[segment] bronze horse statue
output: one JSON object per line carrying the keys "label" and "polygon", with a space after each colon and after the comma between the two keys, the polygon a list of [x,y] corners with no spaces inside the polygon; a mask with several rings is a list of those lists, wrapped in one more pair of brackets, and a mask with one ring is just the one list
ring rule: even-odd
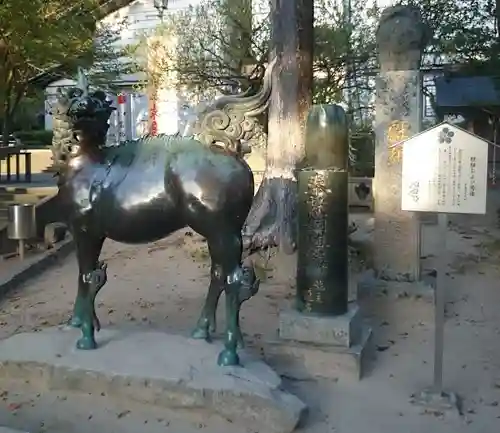
{"label": "bronze horse statue", "polygon": [[266,72],[262,89],[255,96],[237,95],[222,97],[202,112],[193,130],[197,134],[187,138],[176,135],[147,136],[115,146],[105,146],[109,117],[114,109],[103,92],[89,93],[88,89],[74,88],[58,96],[58,102],[53,113],[54,125],[53,156],[58,172],[58,195],[62,212],[74,239],[79,269],[78,289],[70,325],[81,328],[82,336],[77,342],[77,349],[96,349],[95,331],[101,329],[94,305],[97,293],[106,282],[106,265],[98,261],[105,238],[124,243],[147,243],[164,238],[181,228],[190,227],[206,239],[211,259],[210,283],[205,303],[192,336],[210,341],[210,333],[215,331],[217,303],[223,290],[226,297],[226,318],[225,347],[218,357],[218,365],[239,365],[237,347],[243,341],[238,319],[241,304],[257,292],[259,282],[252,267],[242,267],[242,229],[254,198],[254,183],[252,171],[244,160],[242,141],[251,140],[258,130],[256,118],[267,108],[271,85],[271,66]]}

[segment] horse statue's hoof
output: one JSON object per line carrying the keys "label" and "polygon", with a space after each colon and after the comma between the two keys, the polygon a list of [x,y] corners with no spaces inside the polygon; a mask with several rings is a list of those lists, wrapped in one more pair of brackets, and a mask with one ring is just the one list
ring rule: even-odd
{"label": "horse statue's hoof", "polygon": [[97,348],[97,344],[94,338],[83,337],[78,340],[76,345],[77,349],[82,350],[93,350]]}
{"label": "horse statue's hoof", "polygon": [[219,354],[218,359],[218,365],[222,367],[227,366],[239,366],[240,364],[240,360],[238,355],[236,351],[233,351],[226,349]]}

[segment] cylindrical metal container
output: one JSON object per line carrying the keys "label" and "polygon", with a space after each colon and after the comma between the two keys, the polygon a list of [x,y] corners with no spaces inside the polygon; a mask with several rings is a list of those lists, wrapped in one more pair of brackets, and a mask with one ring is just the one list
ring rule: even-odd
{"label": "cylindrical metal container", "polygon": [[22,240],[27,240],[35,237],[37,232],[35,206],[34,204],[13,204],[8,206],[8,228],[7,232],[9,239]]}

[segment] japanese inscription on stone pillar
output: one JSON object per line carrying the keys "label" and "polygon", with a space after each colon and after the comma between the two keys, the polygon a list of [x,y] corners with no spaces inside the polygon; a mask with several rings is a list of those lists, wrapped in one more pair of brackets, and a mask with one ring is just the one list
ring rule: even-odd
{"label": "japanese inscription on stone pillar", "polygon": [[393,146],[409,138],[409,134],[411,126],[409,122],[407,121],[396,120],[391,122],[388,127],[387,132],[387,143],[389,147],[389,151],[388,160],[390,164],[400,163],[402,158],[402,153],[403,149],[402,146]]}
{"label": "japanese inscription on stone pillar", "polygon": [[[308,196],[307,201],[309,212],[310,229],[308,232],[308,252],[317,269],[318,274],[324,274],[327,268],[325,242],[326,222],[325,213],[327,210],[327,204],[325,199],[328,192],[328,176],[326,171],[317,171],[308,179]],[[305,310],[310,313],[313,309],[312,303],[322,304],[324,300],[324,293],[326,289],[324,283],[321,279],[316,279],[308,289],[304,298],[305,306]]]}

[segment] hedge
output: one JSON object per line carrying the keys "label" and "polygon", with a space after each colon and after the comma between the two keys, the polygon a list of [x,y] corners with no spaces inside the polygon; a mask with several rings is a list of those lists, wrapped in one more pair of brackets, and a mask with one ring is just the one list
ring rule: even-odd
{"label": "hedge", "polygon": [[47,147],[51,146],[52,142],[53,132],[49,130],[32,130],[28,131],[20,131],[14,132],[14,136],[20,140],[23,146],[28,147]]}

